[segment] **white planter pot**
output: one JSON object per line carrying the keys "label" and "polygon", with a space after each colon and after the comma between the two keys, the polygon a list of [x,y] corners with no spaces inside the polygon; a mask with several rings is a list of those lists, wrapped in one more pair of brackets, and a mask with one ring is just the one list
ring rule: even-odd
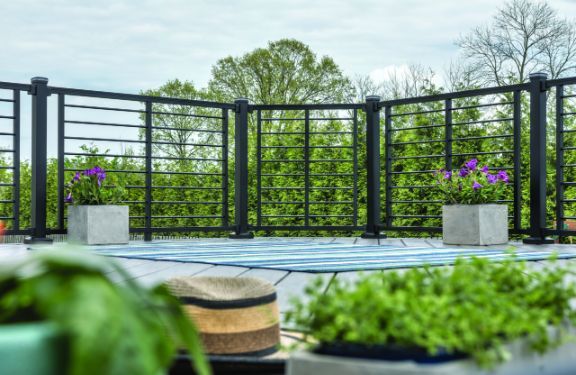
{"label": "white planter pot", "polygon": [[461,245],[489,245],[506,244],[508,241],[508,212],[507,205],[493,204],[483,204],[481,205],[445,205],[442,207],[443,233],[443,241],[446,244]]}
{"label": "white planter pot", "polygon": [[304,351],[294,352],[290,357],[287,363],[286,375],[355,375],[359,374],[368,375],[470,375],[561,375],[567,375],[576,373],[576,343],[568,343],[541,356],[528,350],[527,343],[519,342],[509,347],[513,355],[512,360],[499,365],[492,371],[484,370],[478,367],[473,360],[469,359],[433,364],[421,364],[411,361],[388,361],[368,359],[361,359],[322,355]]}
{"label": "white planter pot", "polygon": [[101,244],[124,244],[129,242],[129,211],[128,206],[112,205],[79,205],[79,206],[68,206],[68,241],[90,245]]}

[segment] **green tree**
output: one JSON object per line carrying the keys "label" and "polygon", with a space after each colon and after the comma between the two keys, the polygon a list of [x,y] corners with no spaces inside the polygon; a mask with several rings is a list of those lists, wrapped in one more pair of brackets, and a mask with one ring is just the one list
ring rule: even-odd
{"label": "green tree", "polygon": [[212,69],[212,78],[209,84],[209,90],[217,99],[229,102],[239,97],[244,97],[257,104],[290,104],[313,103],[342,102],[348,97],[352,87],[350,80],[344,75],[332,58],[325,56],[318,58],[307,45],[299,41],[291,39],[284,39],[268,43],[268,48],[258,48],[240,57],[229,56],[218,61]]}
{"label": "green tree", "polygon": [[[212,132],[221,130],[222,123],[217,117],[222,117],[221,110],[205,108],[183,104],[166,104],[154,103],[152,119],[153,127],[152,138],[153,142],[153,153],[160,157],[165,157],[169,160],[182,160],[196,158],[206,158],[210,156],[210,149],[200,146],[194,146],[190,144],[216,144],[220,142],[219,133]],[[191,100],[206,100],[208,95],[204,92],[195,88],[192,82],[175,79],[168,82],[157,89],[151,89],[141,93],[144,95],[186,99]],[[140,139],[144,138],[145,130],[141,128]],[[142,115],[142,121],[144,121],[144,115]]]}

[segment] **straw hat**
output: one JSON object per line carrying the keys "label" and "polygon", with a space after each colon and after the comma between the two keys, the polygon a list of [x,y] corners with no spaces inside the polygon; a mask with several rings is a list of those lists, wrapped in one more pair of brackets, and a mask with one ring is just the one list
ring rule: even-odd
{"label": "straw hat", "polygon": [[280,341],[279,322],[279,315],[274,285],[262,279],[246,277],[233,278],[229,277],[186,277],[174,278],[167,281],[167,285],[171,292],[181,300],[188,315],[194,322],[200,331],[205,350],[208,354],[225,355],[267,355],[275,352]]}

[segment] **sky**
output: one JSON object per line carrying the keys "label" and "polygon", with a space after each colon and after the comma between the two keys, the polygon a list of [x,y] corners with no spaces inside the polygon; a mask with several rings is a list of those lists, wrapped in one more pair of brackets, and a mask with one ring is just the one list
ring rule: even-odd
{"label": "sky", "polygon": [[[458,59],[458,49],[454,41],[473,27],[487,23],[503,3],[497,0],[203,0],[0,0],[0,81],[28,83],[31,77],[42,76],[49,78],[49,84],[55,86],[132,93],[159,87],[170,79],[190,80],[199,88],[205,87],[210,78],[211,68],[219,59],[229,56],[239,56],[280,38],[293,38],[304,42],[319,56],[331,56],[347,76],[370,75],[376,82],[384,79],[387,73],[396,69],[403,70],[408,64],[420,64],[436,71],[439,78],[452,59]],[[30,159],[30,100],[22,93],[22,159]],[[56,150],[56,99],[52,96],[49,100],[48,154],[54,157]],[[550,0],[549,4],[565,17],[576,18],[576,0]],[[0,137],[0,147],[10,148],[11,137]],[[9,109],[0,107],[0,116]]]}
{"label": "sky", "polygon": [[[417,62],[440,72],[459,54],[454,41],[472,27],[488,22],[502,2],[497,0],[256,0],[36,0],[0,0],[0,81],[27,82],[34,76],[48,76],[51,85],[133,93],[159,86],[171,79],[191,80],[198,87],[204,87],[210,79],[211,68],[219,59],[230,55],[238,56],[280,38],[295,38],[309,45],[316,54],[331,56],[347,75],[368,75],[380,81],[389,70]],[[565,16],[576,17],[576,0],[552,0],[548,3]]]}

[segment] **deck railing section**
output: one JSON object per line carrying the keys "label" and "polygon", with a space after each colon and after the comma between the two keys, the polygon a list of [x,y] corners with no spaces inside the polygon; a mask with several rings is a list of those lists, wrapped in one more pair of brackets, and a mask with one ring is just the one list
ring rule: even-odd
{"label": "deck railing section", "polygon": [[[95,158],[115,159],[116,168],[107,170],[109,174],[121,175],[123,180],[130,182],[126,187],[131,193],[124,203],[130,205],[131,233],[143,233],[147,241],[156,232],[201,231],[229,231],[228,188],[228,117],[233,105],[191,100],[152,97],[60,88],[51,88],[52,94],[58,95],[58,155],[59,171],[58,188],[59,194],[58,231],[65,230],[64,187],[81,168],[77,165],[66,166],[69,157],[78,157],[87,162]],[[102,113],[114,113],[110,120],[93,120],[102,118]],[[123,147],[115,147],[116,152],[105,152],[110,144]],[[90,143],[97,147],[80,146]],[[169,189],[173,194],[164,194]],[[175,197],[167,201],[166,196]],[[195,199],[188,199],[192,193]]]}
{"label": "deck railing section", "polygon": [[360,230],[358,208],[358,149],[358,112],[361,106],[355,105],[303,105],[299,106],[265,105],[255,105],[250,107],[254,112],[256,127],[256,223],[250,228],[257,230]]}
{"label": "deck railing section", "polygon": [[576,129],[576,78],[569,79],[552,80],[546,82],[546,89],[554,90],[555,122],[555,163],[556,167],[555,194],[554,227],[546,230],[547,235],[574,236],[576,232]]}
{"label": "deck railing section", "polygon": [[20,154],[21,132],[21,92],[30,92],[30,85],[25,85],[2,82],[0,82],[0,138],[2,141],[2,146],[0,146],[0,173],[4,174],[4,177],[0,183],[0,204],[10,208],[7,210],[3,210],[0,214],[0,220],[6,221],[11,230],[25,233],[26,231],[21,229],[20,220]]}
{"label": "deck railing section", "polygon": [[[521,113],[522,95],[530,86],[526,84],[513,86],[476,90],[423,97],[379,102],[383,112],[383,124],[385,161],[383,171],[385,181],[382,230],[423,231],[441,231],[441,207],[443,203],[436,190],[431,176],[441,168],[448,170],[458,169],[466,160],[477,157],[482,165],[488,165],[493,173],[499,170],[506,170],[513,182],[508,197],[498,202],[508,204],[510,209],[510,226],[513,233],[524,233],[521,221],[522,197],[522,161],[521,146],[523,134]],[[525,121],[524,133],[529,134],[528,121]]]}
{"label": "deck railing section", "polygon": [[[474,156],[494,170],[506,170],[513,180],[512,187],[502,203],[509,204],[511,233],[527,235],[526,243],[547,243],[547,235],[575,236],[576,172],[576,78],[549,80],[539,72],[524,84],[384,101],[373,95],[360,104],[252,105],[246,98],[224,103],[53,87],[43,78],[34,78],[30,85],[0,82],[0,137],[4,138],[0,169],[4,175],[0,189],[11,192],[1,194],[2,219],[8,221],[10,234],[31,234],[30,241],[45,241],[48,234],[66,233],[65,188],[75,173],[96,162],[105,163],[112,180],[127,182],[131,230],[149,240],[156,233],[200,231],[233,231],[236,238],[252,238],[252,231],[303,230],[364,230],[364,237],[382,237],[386,231],[419,231],[432,232],[441,230],[441,198],[434,190],[433,173],[440,168],[455,169]],[[31,228],[22,228],[20,176],[21,100],[22,91],[31,94]],[[47,178],[48,158],[48,116],[57,117],[56,193],[58,204],[55,214],[47,208]],[[47,217],[56,215],[55,225],[47,225]],[[548,92],[555,93],[554,106],[546,107],[553,97]],[[556,118],[553,124],[547,124],[547,118]],[[234,143],[228,140],[233,131]]]}

